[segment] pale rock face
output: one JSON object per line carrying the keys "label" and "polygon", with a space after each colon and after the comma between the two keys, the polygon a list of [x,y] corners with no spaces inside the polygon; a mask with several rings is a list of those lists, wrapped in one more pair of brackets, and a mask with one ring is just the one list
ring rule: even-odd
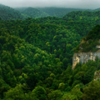
{"label": "pale rock face", "polygon": [[97,70],[94,74],[94,80],[98,80],[99,79],[100,81],[100,69],[98,72]]}
{"label": "pale rock face", "polygon": [[96,48],[100,49],[100,45],[97,45]]}
{"label": "pale rock face", "polygon": [[83,53],[75,53],[73,57],[73,61],[72,68],[73,70],[78,63],[84,64],[82,63],[86,63],[90,60],[95,61],[97,56],[100,60],[100,52],[90,52],[86,53],[82,52]]}

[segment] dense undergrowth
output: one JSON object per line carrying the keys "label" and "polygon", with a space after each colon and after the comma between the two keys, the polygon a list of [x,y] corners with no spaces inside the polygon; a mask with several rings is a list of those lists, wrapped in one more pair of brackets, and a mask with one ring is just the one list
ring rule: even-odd
{"label": "dense undergrowth", "polygon": [[[65,18],[48,17],[36,19],[29,18],[25,20],[14,20],[6,21],[0,20],[0,75],[0,98],[3,100],[58,100],[89,100],[94,100],[95,96],[97,100],[98,100],[100,91],[99,89],[100,85],[99,86],[100,81],[93,81],[94,75],[95,70],[100,70],[100,60],[98,59],[97,58],[96,62],[90,61],[87,63],[82,65],[80,64],[79,63],[73,71],[71,67],[72,57],[74,53],[74,49],[80,42],[83,37],[88,40],[94,38],[94,33],[97,34],[95,38],[99,39],[99,32],[98,34],[99,28],[96,28],[97,32],[93,27],[98,24],[99,24],[100,20],[95,18],[99,15],[93,17],[91,22],[88,18],[87,18],[83,20],[81,19],[73,19],[71,15]],[[98,93],[90,93],[94,91]],[[92,32],[90,30],[93,28]]]}

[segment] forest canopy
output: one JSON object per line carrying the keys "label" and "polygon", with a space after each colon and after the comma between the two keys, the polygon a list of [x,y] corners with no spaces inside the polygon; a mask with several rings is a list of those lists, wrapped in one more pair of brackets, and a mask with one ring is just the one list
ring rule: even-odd
{"label": "forest canopy", "polygon": [[[5,16],[9,18],[6,20],[2,20],[2,16],[0,22],[0,99],[3,100],[59,100],[92,100],[96,97],[97,100],[99,100],[100,96],[99,97],[100,92],[99,87],[100,89],[100,82],[99,80],[93,81],[94,79],[94,75],[95,71],[100,70],[100,59],[96,59],[95,63],[94,61],[90,61],[85,64],[81,65],[80,63],[76,65],[76,69],[72,70],[72,57],[74,53],[74,50],[78,51],[80,45],[81,39],[85,41],[85,44],[81,44],[86,52],[96,44],[99,38],[100,28],[100,18],[97,16],[100,16],[99,11],[90,12],[86,11],[76,11],[74,12],[69,13],[62,18],[54,17],[47,17],[32,19],[34,18],[29,18],[22,20],[19,17],[17,20],[7,16]],[[88,43],[91,43],[91,46],[87,46],[86,41],[89,41]]]}

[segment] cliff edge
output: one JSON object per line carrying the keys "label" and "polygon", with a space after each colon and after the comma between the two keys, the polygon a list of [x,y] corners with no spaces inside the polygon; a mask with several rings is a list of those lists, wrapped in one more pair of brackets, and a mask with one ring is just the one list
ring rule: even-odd
{"label": "cliff edge", "polygon": [[80,44],[73,50],[76,52],[78,52],[74,54],[73,57],[72,65],[72,69],[74,69],[77,64],[78,63],[82,63],[80,64],[86,63],[90,60],[95,61],[97,56],[100,60],[100,25],[98,25],[94,27],[87,35],[87,36],[82,39]]}
{"label": "cliff edge", "polygon": [[97,56],[100,60],[100,51],[96,51],[98,52],[86,52],[88,53],[83,52],[79,53],[75,53],[73,56],[72,67],[73,70],[77,64],[80,63],[82,63],[80,64],[86,63],[90,60],[95,61]]}

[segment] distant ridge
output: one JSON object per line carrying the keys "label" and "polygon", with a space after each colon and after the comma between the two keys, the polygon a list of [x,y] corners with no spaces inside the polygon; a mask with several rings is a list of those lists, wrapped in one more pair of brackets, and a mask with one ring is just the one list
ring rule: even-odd
{"label": "distant ridge", "polygon": [[93,11],[99,11],[100,9],[100,8],[98,8]]}
{"label": "distant ridge", "polygon": [[29,7],[23,7],[19,8],[14,8],[19,11],[25,15],[27,15],[33,17],[33,18],[38,17],[38,18],[41,17],[51,16],[52,17],[62,17],[67,14],[73,11],[91,11],[91,9],[87,9],[73,8],[67,8],[53,7],[41,7],[37,8]]}
{"label": "distant ridge", "polygon": [[21,12],[21,13],[30,17],[35,18],[45,17],[50,16],[48,14],[35,8],[29,7],[27,8],[21,8],[17,9],[19,8],[16,9]]}
{"label": "distant ridge", "polygon": [[86,9],[74,8],[67,8],[53,7],[45,7],[43,8],[36,8],[38,9],[45,12],[51,16],[58,17],[62,17],[68,13],[74,11],[92,11],[90,9]]}
{"label": "distant ridge", "polygon": [[4,20],[8,20],[17,19],[23,19],[23,18],[20,12],[10,7],[0,4],[0,18]]}

